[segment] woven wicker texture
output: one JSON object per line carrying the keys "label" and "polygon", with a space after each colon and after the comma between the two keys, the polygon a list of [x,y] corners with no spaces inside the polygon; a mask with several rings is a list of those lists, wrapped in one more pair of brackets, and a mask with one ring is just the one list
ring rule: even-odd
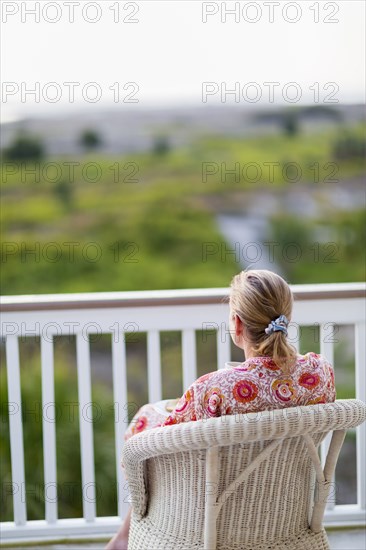
{"label": "woven wicker texture", "polygon": [[[317,550],[330,549],[322,523],[324,510],[336,462],[347,429],[361,424],[366,418],[366,405],[358,400],[339,400],[334,403],[314,405],[215,418],[154,429],[134,436],[127,441],[123,449],[122,460],[129,484],[133,509],[128,550],[189,549],[262,550]],[[320,465],[318,454],[319,445],[329,431],[333,431],[333,437],[324,471]]]}

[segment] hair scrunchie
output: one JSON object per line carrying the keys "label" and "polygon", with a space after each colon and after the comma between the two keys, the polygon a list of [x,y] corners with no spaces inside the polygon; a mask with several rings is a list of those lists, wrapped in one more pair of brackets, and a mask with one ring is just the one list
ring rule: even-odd
{"label": "hair scrunchie", "polygon": [[279,331],[283,332],[287,336],[288,332],[287,329],[289,322],[286,316],[284,315],[280,315],[277,319],[273,320],[270,322],[265,330],[266,335],[267,334],[271,334],[274,332]]}

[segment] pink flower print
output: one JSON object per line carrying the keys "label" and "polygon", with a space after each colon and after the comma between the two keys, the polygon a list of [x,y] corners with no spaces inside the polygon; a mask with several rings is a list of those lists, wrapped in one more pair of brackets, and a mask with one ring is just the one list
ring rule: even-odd
{"label": "pink flower print", "polygon": [[318,374],[306,372],[299,377],[299,385],[305,387],[305,388],[310,390],[315,388],[319,384],[320,380],[320,378]]}
{"label": "pink flower print", "polygon": [[222,403],[223,405],[224,397],[218,388],[212,388],[206,392],[204,396],[204,409],[206,413],[210,416],[214,417],[220,415],[220,410]]}
{"label": "pink flower print", "polygon": [[186,391],[177,404],[175,408],[175,412],[178,413],[182,413],[186,410],[190,403],[193,399],[193,392],[192,388],[191,388]]}
{"label": "pink flower print", "polygon": [[238,402],[242,403],[246,403],[252,401],[257,397],[258,393],[258,389],[257,385],[253,382],[247,379],[244,379],[239,381],[234,385],[233,392],[234,397]]}
{"label": "pink flower print", "polygon": [[295,399],[296,395],[295,396],[295,391],[293,387],[291,379],[275,379],[272,383],[272,388],[277,398],[284,402],[288,402]]}
{"label": "pink flower print", "polygon": [[148,421],[147,417],[145,416],[140,416],[136,421],[136,422],[132,429],[133,435],[142,431],[146,428]]}

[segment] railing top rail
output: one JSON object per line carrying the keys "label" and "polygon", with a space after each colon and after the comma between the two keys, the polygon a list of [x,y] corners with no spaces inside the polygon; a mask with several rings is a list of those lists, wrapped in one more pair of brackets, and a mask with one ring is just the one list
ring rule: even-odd
{"label": "railing top rail", "polygon": [[[110,292],[30,295],[4,296],[0,297],[1,312],[49,310],[87,309],[104,308],[118,308],[156,306],[218,304],[226,301],[229,294],[229,288],[221,288],[157,290],[145,291]],[[318,299],[328,299],[361,298],[366,296],[366,284],[358,283],[337,283],[290,285],[295,299],[299,301],[306,301]]]}

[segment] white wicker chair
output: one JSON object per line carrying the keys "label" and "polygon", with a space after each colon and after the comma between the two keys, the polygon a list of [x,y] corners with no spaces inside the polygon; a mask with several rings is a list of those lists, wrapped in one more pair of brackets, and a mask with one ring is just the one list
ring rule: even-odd
{"label": "white wicker chair", "polygon": [[[328,494],[335,499],[335,490],[329,493],[337,460],[347,429],[360,425],[366,418],[366,404],[359,400],[349,399],[327,404],[320,404],[214,418],[158,428],[133,436],[124,445],[122,459],[128,481],[133,509],[128,550],[189,550],[193,549],[252,550],[324,550],[330,548],[322,522]],[[334,431],[323,471],[318,452],[320,443],[329,431]]]}

